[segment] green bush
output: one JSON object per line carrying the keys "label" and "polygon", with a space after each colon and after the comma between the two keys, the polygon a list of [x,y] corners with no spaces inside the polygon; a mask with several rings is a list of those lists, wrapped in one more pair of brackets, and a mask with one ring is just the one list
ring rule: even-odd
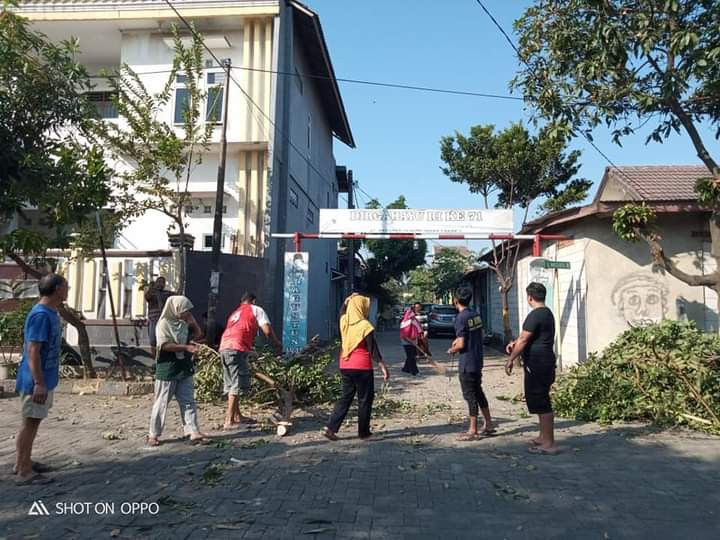
{"label": "green bush", "polygon": [[0,362],[7,362],[13,354],[19,353],[22,349],[24,328],[25,320],[34,303],[33,301],[23,301],[14,310],[0,313]]}
{"label": "green bush", "polygon": [[598,421],[605,422],[635,420],[648,421],[665,426],[681,424],[712,433],[720,433],[720,340],[717,335],[704,334],[692,324],[684,324],[673,321],[665,321],[648,327],[629,329],[599,354],[590,356],[587,362],[572,368],[560,378],[554,389],[553,404],[557,415],[585,421]]}

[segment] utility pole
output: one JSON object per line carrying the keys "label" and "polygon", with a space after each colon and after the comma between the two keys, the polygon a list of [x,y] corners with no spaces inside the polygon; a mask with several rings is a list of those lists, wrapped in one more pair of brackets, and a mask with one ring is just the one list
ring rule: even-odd
{"label": "utility pole", "polygon": [[[354,293],[355,283],[355,253],[354,246],[355,242],[351,239],[349,242],[348,276],[349,294]],[[348,209],[355,209],[354,200],[354,187],[353,174],[352,170],[348,170],[347,177],[348,175]]]}
{"label": "utility pole", "polygon": [[220,273],[219,269],[222,240],[222,228],[227,143],[226,135],[227,131],[229,84],[231,73],[231,62],[229,58],[224,62],[225,74],[221,130],[220,139],[220,153],[217,177],[215,208],[213,227],[212,248],[210,270],[210,291],[208,297],[208,303],[206,327],[206,336],[208,344],[214,345],[215,341],[217,299],[219,295]]}

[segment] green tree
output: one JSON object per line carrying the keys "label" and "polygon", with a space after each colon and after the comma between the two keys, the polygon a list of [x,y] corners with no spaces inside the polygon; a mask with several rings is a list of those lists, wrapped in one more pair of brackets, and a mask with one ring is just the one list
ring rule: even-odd
{"label": "green tree", "polygon": [[[217,119],[222,106],[222,93],[219,86],[204,90],[203,80],[205,67],[203,55],[204,50],[201,35],[193,33],[191,42],[186,46],[176,27],[173,28],[175,54],[172,68],[161,92],[154,94],[149,93],[140,76],[124,63],[117,73],[111,74],[108,80],[117,95],[116,103],[119,115],[126,121],[124,125],[110,123],[104,124],[101,136],[107,141],[112,152],[130,166],[118,175],[118,192],[126,194],[121,214],[137,218],[149,210],[159,212],[172,220],[167,233],[177,233],[181,247],[186,244],[187,208],[192,206],[192,194],[189,188],[192,173],[202,161],[209,148],[216,122],[205,121],[205,105],[207,96],[212,97],[211,109]],[[182,111],[183,125],[177,128],[161,118],[160,113],[168,110],[173,100],[173,92],[178,76],[182,77],[186,91]],[[180,247],[179,292],[185,291],[185,249]]]}
{"label": "green tree", "polygon": [[[390,278],[400,279],[408,272],[424,263],[427,250],[427,244],[425,240],[365,240],[364,245],[383,271]],[[386,206],[387,209],[408,209],[406,198],[401,194],[397,199]],[[378,200],[373,199],[365,207],[369,209],[378,209],[382,208]]]}
{"label": "green tree", "polygon": [[[711,254],[720,264],[720,170],[716,156],[712,156],[698,126],[703,123],[715,128],[715,140],[720,136],[720,4],[715,0],[658,0],[634,1],[558,0],[553,2],[536,1],[514,25],[520,36],[520,58],[525,66],[512,83],[523,90],[526,100],[537,107],[540,116],[553,124],[555,133],[589,135],[594,126],[605,125],[612,129],[612,139],[618,144],[642,126],[651,130],[646,142],[664,142],[674,133],[686,132],[709,176],[697,183],[698,201],[709,209],[708,225],[712,241]],[[634,205],[617,212],[614,221],[615,231],[628,241],[646,240],[657,264],[675,277],[692,286],[708,286],[720,292],[720,272],[703,275],[685,273],[664,253],[659,232],[653,226],[654,214],[650,208]]]}
{"label": "green tree", "polygon": [[[428,246],[424,240],[365,240],[364,245],[370,255],[366,260],[361,281],[363,286],[368,292],[377,296],[381,305],[393,304],[397,302],[397,288],[388,284],[394,280],[403,282],[410,271],[424,264]],[[401,196],[384,208],[391,209],[404,209],[408,208],[405,197]],[[365,206],[369,209],[381,209],[382,207],[378,200],[374,199]]]}
{"label": "green tree", "polygon": [[442,248],[434,256],[432,264],[423,266],[411,271],[409,275],[408,284],[412,296],[411,301],[426,303],[443,302],[450,302],[454,291],[462,283],[462,279],[468,268],[472,266],[474,257],[451,248]]}
{"label": "green tree", "polygon": [[435,302],[436,298],[435,285],[434,277],[429,266],[421,266],[409,272],[408,279],[408,287],[411,294],[410,300],[414,302],[429,303]]}
{"label": "green tree", "polygon": [[[45,36],[32,30],[26,20],[10,11],[10,2],[5,2],[5,9],[0,14],[0,251],[37,279],[53,268],[45,256],[47,248],[68,248],[73,231],[90,226],[96,212],[112,203],[111,172],[106,165],[102,150],[91,142],[96,114],[82,93],[92,89],[87,72],[76,60],[77,41],[69,40],[56,45],[49,42]],[[88,376],[92,371],[89,338],[80,314],[66,306],[61,306],[60,315],[78,331],[80,351]],[[29,214],[40,217],[32,226],[26,226]]]}
{"label": "green tree", "polygon": [[[559,210],[583,200],[592,184],[589,180],[575,177],[579,169],[578,159],[581,153],[577,151],[567,152],[565,139],[550,134],[549,128],[541,129],[537,135],[531,135],[521,124],[516,123],[498,133],[493,125],[473,126],[468,137],[456,131],[454,136],[443,137],[441,141],[441,157],[445,165],[440,169],[453,181],[467,184],[471,192],[480,194],[485,208],[489,208],[493,199],[495,208],[512,209],[519,206],[524,212],[523,225],[527,219],[530,207],[537,200],[544,199],[543,208],[549,210]],[[508,294],[514,285],[519,246],[517,241],[504,242],[498,245],[494,240],[490,268],[496,276],[501,296],[505,340],[511,340],[513,333],[510,325]]]}
{"label": "green tree", "polygon": [[436,254],[430,267],[430,272],[433,281],[435,297],[445,302],[451,301],[452,295],[456,288],[461,285],[463,276],[472,265],[473,261],[473,257],[460,252],[451,248],[445,248],[439,250]]}

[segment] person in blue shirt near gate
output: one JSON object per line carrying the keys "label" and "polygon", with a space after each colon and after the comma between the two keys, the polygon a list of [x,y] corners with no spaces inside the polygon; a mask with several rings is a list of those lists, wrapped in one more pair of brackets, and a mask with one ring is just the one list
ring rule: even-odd
{"label": "person in blue shirt near gate", "polygon": [[16,380],[16,391],[19,395],[22,424],[16,439],[16,448],[17,452],[15,470],[17,485],[49,484],[53,479],[42,474],[51,470],[47,466],[31,460],[33,446],[41,420],[46,418],[53,403],[53,392],[59,381],[59,371],[61,344],[61,325],[57,309],[68,298],[68,282],[60,275],[51,273],[41,278],[38,284],[40,296],[40,300],[29,313],[25,321],[23,353]]}
{"label": "person in blue shirt near gate", "polygon": [[[469,307],[473,294],[470,288],[462,286],[455,291],[454,298],[454,304],[459,312],[456,318],[455,327],[456,337],[448,351],[449,354],[459,353],[458,373],[464,399],[468,402],[469,416],[469,430],[458,438],[462,441],[469,441],[493,435],[495,431],[491,416],[487,399],[482,388],[483,348],[483,322],[481,317],[476,311]],[[485,424],[478,430],[478,408],[482,413]]]}

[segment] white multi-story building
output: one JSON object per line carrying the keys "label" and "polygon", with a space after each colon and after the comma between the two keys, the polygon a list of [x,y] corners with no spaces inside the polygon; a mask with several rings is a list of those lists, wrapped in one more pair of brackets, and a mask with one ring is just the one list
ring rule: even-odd
{"label": "white multi-story building", "polygon": [[[172,0],[172,5],[197,29],[217,58],[231,60],[234,81],[229,86],[227,114],[227,158],[223,212],[223,252],[266,259],[265,300],[277,320],[282,308],[283,255],[287,241],[271,239],[273,232],[317,231],[320,208],[337,207],[340,188],[333,151],[334,137],[351,147],[355,146],[318,16],[303,4],[288,0]],[[179,17],[164,0],[32,0],[21,2],[17,12],[33,21],[34,27],[54,41],[77,37],[81,51],[79,59],[91,72],[112,71],[124,63],[138,73],[150,93],[159,92],[167,80],[174,56],[172,25],[189,35]],[[189,186],[193,202],[188,211],[188,233],[194,237],[194,251],[210,250],[213,225],[220,132],[219,124],[213,135],[210,151],[193,171]],[[328,335],[334,317],[335,287],[330,281],[330,269],[338,264],[335,242],[314,242],[304,246],[311,259],[310,298],[319,313],[309,313],[308,332]],[[168,249],[168,217],[151,210],[123,231],[114,248],[131,251]],[[180,127],[186,91],[182,74],[173,82],[173,100],[160,113],[167,123]],[[99,77],[92,97],[103,117],[120,125],[107,82]],[[223,69],[207,55],[204,82],[213,100],[222,89]]]}

